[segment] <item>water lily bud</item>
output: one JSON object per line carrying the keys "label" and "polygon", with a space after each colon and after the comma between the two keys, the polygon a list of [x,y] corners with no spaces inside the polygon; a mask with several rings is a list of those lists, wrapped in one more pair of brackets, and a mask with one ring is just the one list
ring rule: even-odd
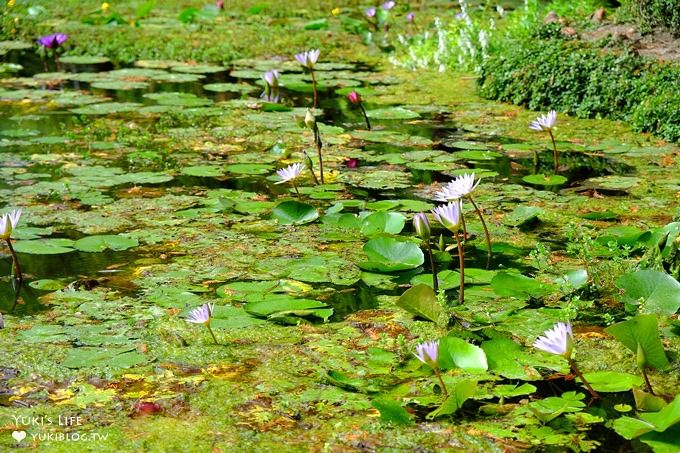
{"label": "water lily bud", "polygon": [[427,218],[424,213],[420,212],[414,216],[413,221],[414,228],[418,236],[424,241],[428,241],[431,236],[431,230],[429,222]]}
{"label": "water lily bud", "polygon": [[361,103],[361,99],[360,94],[355,91],[351,91],[347,96],[348,100],[353,104],[357,104]]}
{"label": "water lily bud", "polygon": [[316,119],[315,117],[309,108],[308,108],[306,112],[305,118],[304,121],[305,124],[309,129],[314,130],[316,126]]}
{"label": "water lily bud", "polygon": [[443,234],[440,234],[438,245],[439,250],[443,252],[445,249],[445,244],[443,236]]}
{"label": "water lily bud", "polygon": [[644,350],[641,344],[638,341],[637,348],[636,361],[639,368],[643,369],[647,366],[646,357]]}

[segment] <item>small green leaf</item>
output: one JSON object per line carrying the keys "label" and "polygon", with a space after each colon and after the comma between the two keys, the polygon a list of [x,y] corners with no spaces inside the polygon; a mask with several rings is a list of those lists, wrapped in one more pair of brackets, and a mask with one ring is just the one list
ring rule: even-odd
{"label": "small green leaf", "polygon": [[311,205],[292,200],[282,202],[275,207],[272,212],[272,216],[282,224],[304,224],[312,222],[318,218],[319,214],[318,210]]}
{"label": "small green leaf", "polygon": [[473,380],[464,380],[459,382],[451,389],[449,389],[449,395],[442,405],[437,409],[429,413],[425,418],[433,419],[439,416],[448,415],[452,414],[458,411],[468,399],[473,397],[477,391],[477,381]]}
{"label": "small green leaf", "polygon": [[409,413],[396,401],[385,398],[372,400],[371,405],[379,411],[381,421],[388,423],[393,423],[397,425],[408,425],[413,422]]}
{"label": "small green leaf", "polygon": [[645,365],[653,368],[660,369],[665,368],[669,363],[662,345],[658,330],[658,323],[655,315],[639,315],[626,321],[615,324],[605,329],[606,332],[614,337],[622,343],[636,355],[638,352],[638,344],[641,347],[644,355]]}
{"label": "small green leaf", "polygon": [[439,350],[439,364],[441,368],[446,369],[460,368],[469,371],[486,371],[488,368],[487,358],[483,349],[475,345],[473,345],[457,337],[448,336],[440,339]]}
{"label": "small green leaf", "polygon": [[397,301],[396,305],[420,317],[434,322],[438,322],[441,316],[446,312],[438,301],[433,289],[429,286],[423,284],[419,284],[409,289],[403,293]]}

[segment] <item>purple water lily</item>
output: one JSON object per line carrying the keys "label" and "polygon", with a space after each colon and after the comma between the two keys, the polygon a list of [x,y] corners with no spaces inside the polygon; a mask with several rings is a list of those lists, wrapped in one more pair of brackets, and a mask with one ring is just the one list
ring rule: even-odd
{"label": "purple water lily", "polygon": [[47,35],[40,38],[37,41],[38,44],[45,48],[51,49],[55,49],[59,47],[66,42],[69,38],[67,34],[61,33],[57,33],[55,34]]}

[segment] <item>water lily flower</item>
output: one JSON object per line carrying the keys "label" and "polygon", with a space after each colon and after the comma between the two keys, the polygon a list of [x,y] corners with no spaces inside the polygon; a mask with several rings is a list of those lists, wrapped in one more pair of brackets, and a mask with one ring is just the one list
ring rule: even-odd
{"label": "water lily flower", "polygon": [[315,50],[306,51],[299,53],[295,55],[296,60],[304,67],[312,70],[318,59],[320,53],[320,49],[313,49]]}
{"label": "water lily flower", "polygon": [[214,304],[206,303],[201,306],[197,308],[190,311],[186,319],[187,323],[188,322],[199,324],[209,324],[212,317],[212,313],[214,309]]}
{"label": "water lily flower", "polygon": [[536,131],[552,130],[556,124],[557,114],[555,110],[551,110],[548,114],[540,116],[535,120],[531,122],[529,128]]}
{"label": "water lily flower", "polygon": [[186,319],[187,322],[199,324],[205,324],[215,343],[215,344],[219,344],[212,330],[210,325],[214,309],[214,303],[206,303],[201,306],[197,308],[190,311]]}
{"label": "water lily flower", "polygon": [[269,71],[265,72],[262,76],[262,78],[266,83],[266,84],[273,88],[277,88],[279,87],[279,83],[280,75],[278,71],[279,70],[271,70],[273,71]]}
{"label": "water lily flower", "polygon": [[48,35],[42,37],[37,40],[37,43],[45,48],[54,49],[59,47],[65,42],[69,39],[68,35],[63,33],[58,33],[54,34]]}
{"label": "water lily flower", "polygon": [[434,199],[438,201],[448,202],[460,199],[469,195],[480,183],[481,179],[478,179],[475,184],[475,173],[470,173],[459,176],[450,182],[439,191],[435,195]]}
{"label": "water lily flower", "polygon": [[298,178],[305,168],[305,165],[301,163],[294,163],[285,168],[277,170],[277,175],[282,179],[274,184],[281,184]]}
{"label": "water lily flower", "polygon": [[365,15],[370,18],[374,17],[376,14],[376,8],[374,7],[370,7],[365,10]]}
{"label": "water lily flower", "polygon": [[307,108],[305,116],[304,121],[305,126],[311,130],[315,131],[316,127],[316,118],[314,114],[312,113],[311,109]]}
{"label": "water lily flower", "polygon": [[532,345],[536,348],[552,354],[561,355],[569,359],[573,349],[573,338],[572,327],[570,323],[558,322],[553,328],[544,332],[544,335],[539,337]]}
{"label": "water lily flower", "polygon": [[353,104],[357,104],[361,103],[361,96],[355,91],[351,91],[347,96],[348,100]]}
{"label": "water lily flower", "polygon": [[345,166],[346,164],[347,168],[353,169],[358,167],[359,165],[359,159],[355,158],[350,158],[345,161]]}
{"label": "water lily flower", "polygon": [[411,12],[407,14],[406,18],[408,22],[413,22],[415,16],[413,12]]}
{"label": "water lily flower", "polygon": [[396,3],[397,2],[389,0],[391,1],[387,1],[382,4],[382,9],[386,11],[387,11],[393,8],[396,4]]}
{"label": "water lily flower", "polygon": [[[551,139],[553,147],[554,173],[557,174],[559,168],[558,161],[558,153],[553,132],[556,123],[557,115],[556,110],[551,110],[548,114],[540,116],[535,120],[530,123],[529,128],[535,131],[547,131]],[[538,167],[538,153],[534,152],[535,167]]]}
{"label": "water lily flower", "polygon": [[8,240],[10,237],[12,232],[16,227],[20,218],[22,211],[21,209],[17,209],[7,213],[3,214],[0,218],[0,239]]}
{"label": "water lily flower", "polygon": [[418,236],[424,241],[428,241],[431,236],[431,228],[428,220],[425,214],[421,212],[414,215],[413,222],[414,228]]}
{"label": "water lily flower", "polygon": [[447,229],[452,232],[457,233],[460,227],[461,219],[461,210],[459,201],[454,201],[442,206],[437,207],[431,211],[436,219]]}
{"label": "water lily flower", "polygon": [[224,0],[216,0],[215,5],[218,10],[220,10],[224,9]]}
{"label": "water lily flower", "polygon": [[434,369],[438,367],[438,362],[439,340],[435,341],[431,341],[422,343],[416,346],[416,351],[414,354],[418,359],[430,367]]}

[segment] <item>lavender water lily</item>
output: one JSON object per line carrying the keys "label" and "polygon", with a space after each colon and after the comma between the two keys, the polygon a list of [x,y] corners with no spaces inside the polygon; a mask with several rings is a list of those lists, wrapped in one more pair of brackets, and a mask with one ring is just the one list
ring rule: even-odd
{"label": "lavender water lily", "polygon": [[464,253],[459,234],[461,223],[461,207],[460,200],[457,200],[446,205],[440,206],[432,210],[433,215],[442,226],[453,233],[457,246],[459,261],[460,282],[459,301],[462,305],[464,301]]}
{"label": "lavender water lily", "polygon": [[205,324],[209,332],[213,339],[215,344],[219,344],[210,326],[214,310],[214,304],[210,303],[206,303],[201,306],[197,308],[190,311],[186,319],[187,322],[198,324]]}
{"label": "lavender water lily", "polygon": [[[551,139],[553,147],[554,169],[554,173],[557,174],[559,166],[558,163],[558,153],[553,132],[556,123],[557,113],[555,110],[551,110],[548,114],[540,116],[535,120],[530,123],[529,128],[535,131],[547,131]],[[535,159],[537,159],[537,154],[535,154]]]}
{"label": "lavender water lily", "polygon": [[318,99],[317,84],[316,77],[314,71],[314,66],[318,59],[320,52],[319,48],[314,50],[306,51],[299,53],[295,55],[296,60],[307,70],[310,72],[312,78],[313,86],[313,107],[316,108],[318,107]]}
{"label": "lavender water lily", "polygon": [[444,382],[441,376],[438,360],[439,356],[439,340],[435,341],[431,341],[422,343],[416,346],[416,352],[414,353],[415,357],[432,369],[439,381],[442,391],[445,396],[448,396],[448,392]]}

